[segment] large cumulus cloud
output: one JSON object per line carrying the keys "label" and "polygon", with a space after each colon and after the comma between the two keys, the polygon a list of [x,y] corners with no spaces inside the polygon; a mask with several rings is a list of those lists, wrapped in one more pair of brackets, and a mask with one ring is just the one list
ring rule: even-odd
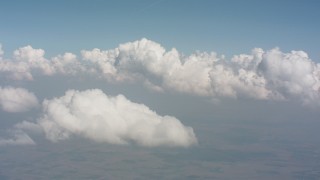
{"label": "large cumulus cloud", "polygon": [[183,55],[175,49],[167,50],[158,43],[143,38],[142,40],[121,44],[116,49],[104,50],[97,49],[80,51],[83,58],[79,59],[71,53],[60,55],[49,60],[44,58],[44,51],[40,49],[34,49],[29,46],[21,48],[14,52],[13,61],[1,59],[0,64],[0,72],[16,79],[31,79],[36,72],[46,75],[53,75],[59,73],[67,75],[73,75],[79,73],[86,73],[93,74],[100,78],[103,77],[109,82],[137,82],[142,84],[146,87],[159,92],[172,91],[207,97],[216,99],[221,97],[238,98],[249,98],[267,100],[290,100],[299,101],[305,104],[313,105],[318,103],[320,99],[319,91],[320,83],[320,65],[311,60],[305,52],[301,51],[293,51],[286,53],[281,51],[277,48],[267,51],[257,48],[252,50],[251,54],[245,54],[235,55],[232,59],[228,60],[214,52],[197,52],[188,56]]}
{"label": "large cumulus cloud", "polygon": [[198,52],[189,56],[184,56],[175,49],[167,51],[159,44],[143,38],[142,40],[123,44],[117,48],[112,50],[103,51],[96,49],[89,51],[82,51],[83,58],[97,65],[98,71],[102,74],[109,80],[111,79],[116,81],[131,80],[142,81],[148,87],[159,91],[170,90],[186,93],[215,98],[224,97],[239,98],[249,98],[269,100],[297,100],[305,104],[319,104],[320,96],[320,65],[312,61],[304,51],[292,51],[288,53],[281,52],[278,48],[267,51],[257,48],[252,50],[251,54],[244,54],[236,55],[230,60],[226,60],[223,56],[219,56],[215,53]]}
{"label": "large cumulus cloud", "polygon": [[215,53],[200,53],[192,55],[188,57],[180,57],[182,56],[175,48],[167,52],[161,45],[152,41],[145,39],[141,39],[143,40],[121,44],[118,48],[111,50],[103,51],[96,49],[89,51],[83,51],[81,52],[84,59],[96,64],[98,68],[97,71],[109,80],[118,81],[142,81],[147,87],[161,91],[162,90],[172,90],[201,95],[210,95],[211,93],[209,74],[208,74],[213,64],[213,62],[218,60]]}
{"label": "large cumulus cloud", "polygon": [[144,146],[178,146],[187,147],[197,143],[197,140],[192,128],[185,126],[177,119],[171,116],[161,116],[144,105],[132,102],[122,95],[111,97],[105,94],[101,90],[95,89],[82,91],[71,90],[67,91],[63,97],[43,101],[43,116],[35,123],[25,121],[16,125],[15,129],[21,131],[43,132],[49,140],[55,142],[71,138],[73,136],[78,136],[90,139],[98,142],[116,144],[127,144],[131,142]]}

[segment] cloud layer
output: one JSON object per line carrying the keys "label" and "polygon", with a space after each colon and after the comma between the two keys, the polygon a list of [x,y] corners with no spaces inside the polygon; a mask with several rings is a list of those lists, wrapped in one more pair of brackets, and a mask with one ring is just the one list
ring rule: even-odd
{"label": "cloud layer", "polygon": [[33,123],[25,121],[16,125],[15,129],[21,131],[44,132],[48,140],[55,142],[67,139],[73,136],[78,136],[93,140],[97,142],[102,142],[114,144],[127,144],[131,142],[144,146],[154,147],[155,146],[178,146],[187,147],[197,143],[197,140],[192,128],[185,126],[177,119],[171,116],[161,116],[144,105],[131,102],[122,95],[111,97],[105,94],[101,90],[95,89],[83,91],[69,90],[63,97],[43,101],[43,116],[38,119],[37,123]]}
{"label": "cloud layer", "polygon": [[10,112],[24,112],[29,110],[38,106],[38,101],[35,95],[27,90],[22,88],[4,87],[3,89],[0,85],[0,106],[3,111]]}
{"label": "cloud layer", "polygon": [[[34,49],[30,46],[23,47],[15,51],[13,60],[6,60],[2,58],[0,62],[0,73],[4,74],[13,79],[27,79],[32,80],[35,74],[52,75],[57,74],[74,75],[78,73],[84,73],[104,78],[109,82],[138,82],[153,90],[161,92],[168,91],[172,91],[201,96],[206,96],[214,99],[222,97],[237,98],[250,98],[266,100],[290,100],[299,101],[304,104],[313,105],[320,105],[320,65],[311,60],[305,52],[301,51],[292,51],[288,53],[281,52],[278,48],[267,51],[257,48],[252,50],[251,54],[245,54],[235,55],[231,60],[226,60],[223,56],[219,56],[214,52],[209,53],[205,52],[197,52],[189,56],[185,56],[174,49],[167,51],[158,43],[145,39],[141,40],[122,44],[117,48],[105,51],[100,49],[86,50],[81,51],[82,58],[78,59],[73,53],[67,53],[54,57],[49,60],[44,58],[44,51],[41,49]],[[1,51],[0,56],[4,53]]]}

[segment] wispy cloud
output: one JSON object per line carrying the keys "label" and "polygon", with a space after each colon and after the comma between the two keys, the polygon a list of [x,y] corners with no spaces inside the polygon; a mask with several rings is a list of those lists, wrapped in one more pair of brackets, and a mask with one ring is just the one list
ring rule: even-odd
{"label": "wispy cloud", "polygon": [[30,137],[29,135],[21,131],[15,131],[10,133],[14,134],[12,138],[7,138],[9,139],[1,138],[0,136],[0,146],[13,145],[34,145],[35,143]]}

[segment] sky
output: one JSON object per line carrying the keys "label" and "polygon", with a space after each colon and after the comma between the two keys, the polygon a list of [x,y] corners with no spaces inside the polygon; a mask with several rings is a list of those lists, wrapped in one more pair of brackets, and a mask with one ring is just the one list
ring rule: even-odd
{"label": "sky", "polygon": [[306,2],[301,0],[289,1],[270,1],[264,2],[253,0],[242,2],[231,0],[224,1],[220,0],[208,1],[204,0],[196,1],[163,0],[155,1],[140,0],[132,1],[121,0],[116,2],[107,0],[83,1],[35,1],[29,2],[13,0],[13,1],[2,2],[0,15],[1,21],[6,23],[0,27],[1,42],[8,53],[21,46],[30,45],[47,50],[48,57],[70,51],[76,53],[83,49],[99,48],[104,49],[114,48],[120,43],[137,40],[143,37],[156,41],[168,48],[175,47],[184,53],[189,54],[197,50],[204,51],[212,51],[230,56],[237,54],[250,52],[255,47],[266,49],[279,47],[285,51],[298,50],[304,50],[317,62],[320,56],[318,45],[320,40],[318,34],[320,26],[316,19],[319,15],[317,8],[320,3],[316,0],[310,0]]}
{"label": "sky", "polygon": [[205,0],[193,1],[169,0],[71,1],[33,1],[11,0],[0,4],[0,179],[317,179],[320,175],[319,119],[320,115],[320,47],[319,2],[315,0],[267,1]]}

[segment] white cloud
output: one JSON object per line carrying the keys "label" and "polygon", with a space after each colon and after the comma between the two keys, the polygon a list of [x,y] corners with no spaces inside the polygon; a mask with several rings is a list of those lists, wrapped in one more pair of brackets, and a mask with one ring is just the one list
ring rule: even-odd
{"label": "white cloud", "polygon": [[308,58],[308,56],[305,52],[301,51],[293,51],[289,53],[284,53],[276,48],[264,54],[263,58],[259,66],[258,71],[267,79],[268,83],[268,88],[275,92],[279,94],[286,99],[297,99],[301,101],[305,104],[320,104],[320,64],[317,64]]}
{"label": "white cloud", "polygon": [[32,48],[30,45],[25,47],[19,48],[19,49],[14,51],[14,58],[20,63],[27,63],[30,69],[31,68],[35,69],[42,72],[42,73],[46,75],[50,75],[54,73],[54,70],[50,65],[47,59],[44,58],[45,51],[41,49],[36,49]]}
{"label": "white cloud", "polygon": [[240,97],[247,97],[259,99],[268,99],[270,95],[270,90],[266,89],[266,80],[262,77],[258,75],[253,71],[248,71],[240,68],[237,72],[233,71],[231,67],[221,65],[217,65],[209,72],[210,78],[212,91],[214,96],[233,97],[233,98]]}
{"label": "white cloud", "polygon": [[1,74],[8,78],[15,80],[24,80],[24,79],[28,80],[32,80],[33,78],[33,77],[30,71],[30,65],[26,62],[20,62],[16,61],[6,60],[0,58],[0,70]]}
{"label": "white cloud", "polygon": [[78,61],[76,55],[67,52],[67,53],[53,57],[50,62],[50,65],[55,73],[58,73],[66,75],[76,75],[76,74],[81,72],[86,71],[84,66],[82,65],[80,61]]}
{"label": "white cloud", "polygon": [[71,53],[66,53],[63,55],[58,55],[49,60],[44,57],[45,53],[44,49],[34,49],[29,45],[18,49],[14,51],[13,55],[14,55],[12,60],[6,60],[0,58],[0,72],[6,76],[11,79],[18,80],[33,80],[33,76],[37,74],[42,75],[50,76],[58,73],[63,74],[75,75],[76,73],[84,71],[84,66],[77,60],[75,55]]}
{"label": "white cloud", "polygon": [[143,146],[180,146],[187,147],[197,142],[195,135],[192,128],[184,126],[179,120],[171,116],[160,116],[143,104],[139,104],[131,102],[122,95],[114,97],[108,96],[98,89],[82,91],[71,90],[67,91],[65,95],[61,97],[49,100],[45,100],[43,104],[44,114],[38,121],[36,126],[29,123],[17,126],[25,129],[37,129],[37,124],[41,127],[45,133],[48,139],[54,142],[70,138],[72,136],[81,136],[99,142],[103,142],[115,144],[126,144],[132,141]]}
{"label": "white cloud", "polygon": [[35,95],[27,90],[22,88],[4,87],[5,88],[0,87],[0,106],[2,110],[9,112],[22,112],[27,111],[38,106],[38,101]]}
{"label": "white cloud", "polygon": [[[97,65],[92,67],[92,71],[97,72],[95,73],[101,74],[110,80],[114,79],[118,79],[115,76],[117,72],[117,70],[115,66],[115,60],[118,55],[118,49],[106,51],[102,51],[99,49],[96,48],[91,51],[82,50],[81,52],[83,59],[92,63],[94,64],[92,65]],[[119,77],[118,80],[120,79]]]}
{"label": "white cloud", "polygon": [[[267,99],[268,90],[264,89],[265,80],[261,77],[258,77],[255,72],[242,70],[234,72],[234,68],[230,64],[226,64],[224,60],[215,53],[198,52],[189,56],[182,56],[175,48],[167,52],[161,45],[146,39],[138,41],[121,44],[117,49],[106,51],[102,51],[95,49],[91,51],[82,51],[82,54],[85,59],[88,59],[101,69],[108,69],[107,73],[102,73],[108,80],[119,81],[142,81],[147,88],[162,92],[166,90],[170,90],[203,96],[214,97],[219,96],[236,97],[239,90],[241,94],[256,98]],[[254,92],[245,92],[250,90],[251,86]],[[243,59],[242,56],[237,59]]]}
{"label": "white cloud", "polygon": [[201,95],[210,95],[210,81],[208,73],[214,61],[218,60],[215,53],[199,53],[186,57],[182,57],[175,48],[167,52],[161,45],[152,41],[146,39],[142,39],[139,41],[131,42],[119,45],[121,46],[112,50],[102,51],[98,49],[94,49],[91,51],[82,51],[82,55],[84,59],[88,60],[98,67],[98,73],[102,74],[107,79],[113,81],[141,81],[148,87],[157,91],[162,91],[164,89]]}
{"label": "white cloud", "polygon": [[[302,51],[293,51],[289,53],[283,53],[277,48],[266,52],[258,48],[254,49],[250,55],[244,54],[234,56],[231,61],[225,60],[223,56],[219,57],[214,53],[198,52],[189,56],[184,56],[174,49],[167,51],[160,45],[147,39],[141,39],[143,40],[121,44],[117,49],[106,51],[83,51],[84,58],[88,59],[102,69],[112,69],[111,73],[101,73],[109,80],[116,80],[142,81],[145,86],[151,89],[162,92],[168,90],[210,97],[212,98],[227,97],[238,98],[238,97],[268,100],[298,100],[305,104],[319,104],[320,96],[319,86],[320,76],[320,65],[309,59],[306,53]],[[98,52],[101,54],[88,58],[88,54]]]}
{"label": "white cloud", "polygon": [[114,49],[106,50],[94,49],[90,51],[86,50],[81,51],[83,60],[78,60],[75,55],[68,53],[55,57],[50,60],[44,59],[44,51],[40,49],[34,49],[30,46],[23,47],[14,52],[14,61],[0,60],[0,71],[14,79],[32,79],[34,74],[39,71],[45,75],[51,75],[59,73],[67,75],[74,75],[78,73],[83,73],[94,74],[99,78],[103,77],[110,82],[137,82],[152,90],[160,92],[173,91],[212,98],[228,97],[233,98],[250,98],[266,100],[296,100],[306,104],[320,104],[319,86],[320,76],[320,65],[312,61],[304,51],[293,51],[289,53],[285,53],[276,48],[269,51],[265,51],[258,48],[253,49],[251,54],[244,54],[236,55],[230,60],[225,59],[224,56],[219,56],[215,53],[197,52],[189,56],[185,56],[180,53],[174,48],[168,51],[158,43],[143,38],[138,41],[125,43]]}

